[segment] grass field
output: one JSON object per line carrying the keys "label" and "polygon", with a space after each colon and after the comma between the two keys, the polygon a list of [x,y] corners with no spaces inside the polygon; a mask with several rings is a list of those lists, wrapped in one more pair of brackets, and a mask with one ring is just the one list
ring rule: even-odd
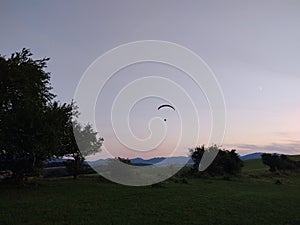
{"label": "grass field", "polygon": [[[188,184],[166,183],[161,187],[129,187],[101,181],[98,176],[92,176],[80,177],[77,181],[69,178],[41,180],[35,185],[24,187],[8,187],[0,184],[0,225],[26,224],[31,225],[39,224],[40,225],[85,224],[89,225],[96,224],[187,224],[288,224],[300,224],[300,174],[293,174],[288,176],[263,179],[254,179],[236,178],[229,181],[215,178],[189,179]],[[274,184],[275,179],[283,179],[283,185]]]}
{"label": "grass field", "polygon": [[[242,169],[242,173],[246,174],[251,173],[260,173],[268,171],[268,166],[267,166],[263,164],[261,159],[250,159],[252,160],[248,160],[244,161],[244,167]],[[293,155],[288,157],[291,158],[289,159],[296,161],[300,161],[300,155]]]}
{"label": "grass field", "polygon": [[300,161],[300,155],[293,155],[289,156],[290,159],[296,161]]}
{"label": "grass field", "polygon": [[267,166],[263,164],[261,159],[250,159],[252,160],[248,160],[244,161],[244,167],[242,168],[242,172],[245,173],[251,173],[264,172],[268,170],[268,168]]}
{"label": "grass field", "polygon": [[[188,178],[188,184],[178,183],[168,181],[163,183],[161,187],[134,187],[124,186],[103,181],[98,175],[86,176],[81,176],[78,180],[74,180],[69,177],[65,178],[45,179],[37,180],[30,185],[17,187],[0,184],[0,225],[55,225],[70,224],[74,225],[113,224],[181,224],[273,224],[289,224],[293,225],[300,224],[300,173],[290,173],[278,175],[271,174],[260,159],[246,160],[241,175],[228,181],[221,178]],[[294,160],[300,160],[300,155],[291,157]],[[279,180],[283,184],[274,184]]]}

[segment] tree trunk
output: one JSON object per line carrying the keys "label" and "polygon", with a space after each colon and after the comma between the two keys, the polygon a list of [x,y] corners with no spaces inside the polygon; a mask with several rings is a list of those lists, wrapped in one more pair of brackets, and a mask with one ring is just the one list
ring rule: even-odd
{"label": "tree trunk", "polygon": [[74,157],[74,168],[73,175],[73,179],[77,179],[78,175],[78,164],[79,158],[78,157]]}

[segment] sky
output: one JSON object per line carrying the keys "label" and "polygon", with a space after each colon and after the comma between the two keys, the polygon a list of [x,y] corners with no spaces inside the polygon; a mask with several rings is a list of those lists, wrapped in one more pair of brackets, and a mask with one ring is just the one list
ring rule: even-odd
{"label": "sky", "polygon": [[[300,154],[300,41],[300,1],[230,1],[154,1],[57,1],[5,1],[0,2],[0,54],[8,56],[13,52],[20,51],[23,47],[30,48],[35,58],[51,57],[47,70],[51,72],[51,80],[53,91],[61,102],[69,102],[73,99],[76,88],[85,71],[97,58],[109,50],[125,43],[143,40],[161,40],[176,43],[190,49],[201,57],[214,72],[223,92],[226,106],[226,128],[222,146],[229,149],[234,148],[242,155],[252,152],[275,152],[289,154]],[[167,118],[167,131],[165,141],[156,149],[146,152],[132,151],[119,142],[114,133],[109,117],[113,101],[120,90],[130,82],[140,78],[156,75],[172,80],[188,91],[199,111],[201,128],[197,145],[207,144],[212,124],[208,106],[205,97],[186,76],[183,72],[169,66],[156,63],[143,63],[127,67],[116,73],[109,81],[99,96],[95,110],[97,127],[100,135],[104,137],[104,144],[113,156],[147,158],[157,156],[170,156],[179,136],[180,120],[177,113],[166,109],[157,111],[157,106],[166,102],[161,98],[147,98],[137,103],[132,110],[129,118],[134,135],[142,139],[152,134],[147,126],[152,117]],[[188,148],[196,147],[186,142],[181,145],[181,155],[186,155]],[[126,129],[120,131],[126,133]]]}

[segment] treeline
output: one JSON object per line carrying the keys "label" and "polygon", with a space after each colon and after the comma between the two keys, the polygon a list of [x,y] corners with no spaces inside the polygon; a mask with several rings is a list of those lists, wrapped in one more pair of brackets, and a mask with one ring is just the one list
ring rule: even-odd
{"label": "treeline", "polygon": [[262,162],[269,167],[269,171],[272,172],[280,171],[293,170],[300,168],[300,161],[294,161],[288,158],[286,155],[282,154],[281,155],[277,154],[276,154],[265,153],[261,155],[262,158]]}
{"label": "treeline", "polygon": [[[241,172],[241,170],[244,165],[238,154],[237,155],[236,150],[230,150],[222,149],[214,145],[210,147],[206,147],[203,145],[190,150],[190,155],[194,163],[190,171],[191,175],[198,175],[221,176],[227,176],[236,175]],[[269,172],[276,172],[291,171],[295,170],[300,169],[300,161],[296,161],[289,159],[287,155],[281,154],[277,154],[263,153],[261,157],[262,162],[269,167]],[[205,171],[199,172],[199,165],[203,156],[205,151],[219,151],[216,157],[213,161],[208,167]]]}
{"label": "treeline", "polygon": [[21,50],[23,51],[12,54],[10,59],[0,55],[0,159],[0,171],[10,171],[14,180],[22,180],[29,176],[38,176],[41,172],[45,160],[55,157],[61,157],[66,156],[74,158],[67,166],[73,171],[74,178],[78,174],[85,156],[99,151],[103,141],[92,128],[89,124],[85,125],[79,124],[76,120],[78,113],[75,103],[61,103],[55,99],[56,96],[51,92],[52,88],[50,82],[50,73],[45,71],[49,58],[34,60],[31,52],[27,49]]}

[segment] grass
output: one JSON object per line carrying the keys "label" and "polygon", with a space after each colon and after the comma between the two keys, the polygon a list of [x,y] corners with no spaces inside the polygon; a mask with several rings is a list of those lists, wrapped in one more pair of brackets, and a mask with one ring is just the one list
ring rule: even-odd
{"label": "grass", "polygon": [[272,182],[267,182],[258,179],[254,180],[237,178],[230,181],[219,179],[189,179],[188,184],[166,183],[161,187],[133,187],[101,182],[97,176],[82,177],[78,180],[66,179],[51,179],[39,181],[37,186],[15,187],[0,186],[0,225],[29,224],[57,225],[70,224],[75,225],[114,224],[204,224],[300,224],[300,174],[294,174],[289,177],[291,181],[278,186]]}
{"label": "grass", "polygon": [[[246,174],[253,173],[260,173],[267,172],[269,168],[265,165],[263,164],[261,159],[252,159],[244,161],[244,167],[242,169],[242,173]],[[293,156],[288,156],[291,160],[298,161],[300,161],[300,155],[291,155]]]}
{"label": "grass", "polygon": [[242,169],[242,173],[252,173],[263,172],[268,171],[268,166],[267,166],[263,164],[261,159],[252,159],[244,161],[244,167]]}
{"label": "grass", "polygon": [[300,161],[300,155],[292,155],[288,156],[291,160],[298,161]]}
{"label": "grass", "polygon": [[[188,179],[188,184],[171,182],[165,182],[161,185],[144,187],[132,187],[106,182],[97,175],[91,175],[81,176],[77,181],[70,178],[40,179],[30,185],[19,187],[0,184],[0,225],[59,225],[70,224],[74,225],[113,224],[139,224],[190,224],[273,224],[300,224],[300,172],[288,173],[277,175],[271,174],[260,159],[246,160],[241,175],[228,181],[218,178],[200,178]],[[300,155],[290,157],[293,160],[300,160]],[[283,184],[274,184],[279,180]]]}

